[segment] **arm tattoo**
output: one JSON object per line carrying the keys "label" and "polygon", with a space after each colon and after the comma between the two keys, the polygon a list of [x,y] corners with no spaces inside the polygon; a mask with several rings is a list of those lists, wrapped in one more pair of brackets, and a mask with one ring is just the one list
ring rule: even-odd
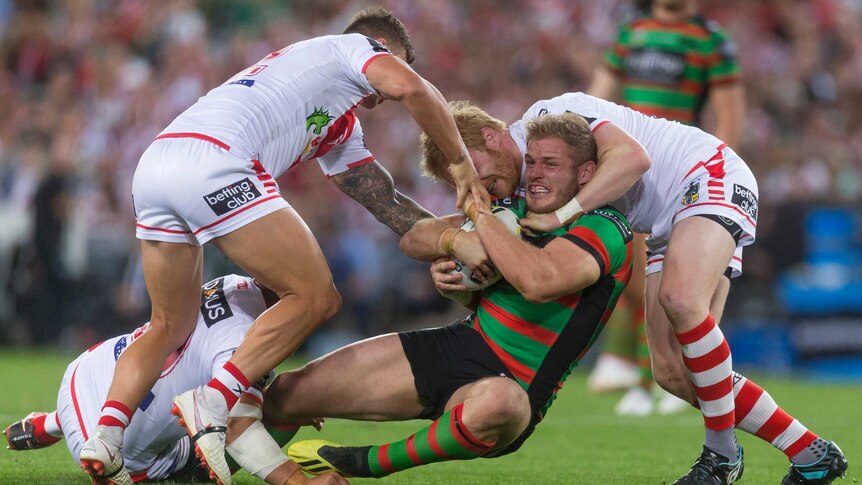
{"label": "arm tattoo", "polygon": [[341,191],[363,205],[376,219],[385,224],[398,234],[403,235],[412,228],[417,221],[425,218],[434,217],[434,215],[409,198],[396,190],[391,175],[377,161],[372,161],[334,176],[331,179]]}

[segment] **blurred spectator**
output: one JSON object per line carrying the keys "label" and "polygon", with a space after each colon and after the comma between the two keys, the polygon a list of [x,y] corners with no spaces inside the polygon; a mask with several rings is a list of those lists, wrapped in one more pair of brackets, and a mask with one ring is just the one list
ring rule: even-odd
{"label": "blurred spectator", "polygon": [[[113,310],[61,315],[79,329],[88,324],[110,336],[132,321],[110,315],[147,306],[133,283],[135,250],[130,192],[131,178],[139,156],[159,130],[204,92],[271,52],[299,39],[338,31],[355,11],[372,3],[368,0],[295,1],[261,0],[169,0],[158,2],[139,0],[0,0],[0,212],[8,229],[0,239],[0,342],[11,340],[11,325],[34,308],[10,308],[11,242],[28,238],[37,189],[58,157],[66,166],[63,178],[71,210],[62,226],[68,237],[60,240],[70,278],[93,280],[93,285],[66,285],[62,292],[85,309],[106,305]],[[862,3],[848,0],[702,0],[703,16],[717,20],[737,43],[747,97],[745,140],[738,148],[761,182],[761,213],[780,211],[777,206],[802,202],[859,202],[862,181]],[[394,11],[408,25],[417,49],[416,69],[450,99],[471,99],[511,122],[535,99],[545,99],[569,90],[583,90],[633,1],[531,0],[500,2],[489,0],[382,0],[377,3]],[[427,303],[437,299],[430,287],[423,289],[425,270],[413,271],[397,250],[397,240],[353,203],[330,187],[311,165],[288,174],[296,208],[319,236],[339,276],[345,311],[342,325],[371,324],[364,331],[399,327],[398,315],[428,307],[417,294],[427,290]],[[430,184],[418,175],[417,130],[404,111],[387,105],[361,115],[369,146],[410,196],[440,214],[452,211],[452,198],[445,188]],[[746,273],[770,281],[780,269],[777,262],[746,256]],[[302,199],[338,204],[339,212],[301,203]],[[348,233],[362,253],[339,241]],[[409,289],[411,294],[389,299],[393,289]],[[760,228],[758,239],[772,237]]]}

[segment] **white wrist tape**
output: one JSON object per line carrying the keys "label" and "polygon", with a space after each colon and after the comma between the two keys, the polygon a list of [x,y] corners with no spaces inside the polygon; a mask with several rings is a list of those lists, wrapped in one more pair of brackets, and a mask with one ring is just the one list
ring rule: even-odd
{"label": "white wrist tape", "polygon": [[561,224],[566,224],[570,220],[583,211],[582,207],[575,197],[570,200],[570,201],[560,208],[555,211],[555,215],[559,220]]}
{"label": "white wrist tape", "polygon": [[240,402],[237,402],[233,407],[229,413],[228,417],[241,417],[254,418],[259,421],[262,419],[262,409],[257,406]]}
{"label": "white wrist tape", "polygon": [[250,473],[263,480],[276,468],[288,460],[276,443],[266,430],[263,424],[258,419],[250,426],[233,442],[226,446],[226,450],[237,463]]}

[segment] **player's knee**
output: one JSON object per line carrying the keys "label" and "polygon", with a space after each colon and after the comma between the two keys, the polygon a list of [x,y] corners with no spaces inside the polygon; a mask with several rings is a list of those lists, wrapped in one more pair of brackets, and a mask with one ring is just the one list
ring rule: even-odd
{"label": "player's knee", "polygon": [[699,301],[697,295],[691,294],[683,287],[669,284],[660,286],[658,294],[658,301],[671,323],[675,325],[679,322],[687,321],[704,313],[704,307],[708,311],[708,302]]}
{"label": "player's knee", "polygon": [[341,297],[333,285],[330,285],[326,288],[320,289],[308,298],[308,310],[312,321],[324,322],[334,316],[340,311],[342,303]]}
{"label": "player's knee", "polygon": [[529,422],[530,414],[530,407],[529,398],[522,388],[510,380],[499,378],[488,384],[479,400],[475,403],[480,406],[481,426],[485,429],[493,429],[500,430],[515,427],[524,427]]}

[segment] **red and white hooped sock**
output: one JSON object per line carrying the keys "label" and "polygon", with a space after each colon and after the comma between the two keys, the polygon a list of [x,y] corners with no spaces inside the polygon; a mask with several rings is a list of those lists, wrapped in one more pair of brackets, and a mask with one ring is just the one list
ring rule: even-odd
{"label": "red and white hooped sock", "polygon": [[[734,392],[736,396],[736,404],[735,415],[738,428],[744,431],[755,435],[782,451],[791,461],[820,437],[808,429],[792,416],[779,407],[770,394],[748,378],[738,373],[734,373]],[[808,458],[803,456],[796,459],[803,460]]]}
{"label": "red and white hooped sock", "polygon": [[700,409],[703,415],[706,428],[712,430],[723,430],[735,426],[731,352],[729,346],[721,331],[710,313],[704,321],[694,328],[686,332],[675,334],[682,347],[683,359],[694,386]]}
{"label": "red and white hooped sock", "polygon": [[129,424],[133,414],[129,408],[121,402],[112,400],[104,403],[100,417],[97,424],[101,426],[117,427],[124,431]]}
{"label": "red and white hooped sock", "polygon": [[214,374],[212,380],[206,385],[221,393],[226,401],[228,410],[234,406],[241,396],[250,386],[249,380],[245,376],[233,363],[227,362],[223,367]]}

